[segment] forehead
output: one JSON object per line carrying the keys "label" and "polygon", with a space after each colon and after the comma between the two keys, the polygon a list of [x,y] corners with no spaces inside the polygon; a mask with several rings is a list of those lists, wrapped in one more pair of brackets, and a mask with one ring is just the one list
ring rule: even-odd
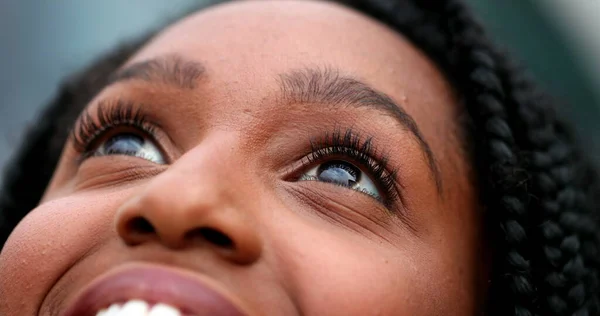
{"label": "forehead", "polygon": [[175,24],[163,32],[135,56],[132,62],[174,53],[202,61],[207,65],[215,80],[233,81],[231,77],[222,78],[222,74],[236,74],[235,79],[242,82],[249,77],[254,80],[306,66],[332,66],[359,77],[383,92],[403,96],[409,92],[435,92],[449,94],[445,82],[431,62],[399,34],[376,21],[343,6],[327,2],[305,1],[247,1],[228,3],[200,11]]}
{"label": "forehead", "polygon": [[236,112],[253,104],[261,107],[263,113],[276,113],[268,108],[272,105],[261,102],[271,91],[278,90],[276,76],[290,71],[310,67],[339,69],[342,73],[356,78],[386,94],[412,116],[435,154],[442,170],[461,170],[464,163],[447,157],[457,158],[459,144],[456,125],[458,106],[451,87],[430,60],[399,33],[380,23],[362,14],[340,5],[328,2],[306,1],[246,1],[227,3],[199,11],[176,23],[162,32],[131,59],[129,64],[175,54],[190,60],[201,62],[207,74],[202,85],[203,93],[208,91],[227,106],[221,109],[217,106],[215,111]]}

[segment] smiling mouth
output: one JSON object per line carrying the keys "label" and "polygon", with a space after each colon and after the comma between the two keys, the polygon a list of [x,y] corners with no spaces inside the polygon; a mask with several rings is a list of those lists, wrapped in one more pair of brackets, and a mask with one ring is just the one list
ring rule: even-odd
{"label": "smiling mouth", "polygon": [[101,276],[95,280],[82,291],[63,315],[68,316],[208,316],[248,316],[238,301],[212,281],[202,276],[172,268],[151,264],[130,264]]}

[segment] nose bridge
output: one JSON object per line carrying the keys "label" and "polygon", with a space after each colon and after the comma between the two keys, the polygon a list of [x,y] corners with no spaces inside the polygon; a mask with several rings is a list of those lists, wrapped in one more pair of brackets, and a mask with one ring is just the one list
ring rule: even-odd
{"label": "nose bridge", "polygon": [[231,168],[236,162],[229,160],[233,156],[230,150],[222,151],[216,148],[198,146],[181,157],[162,173],[158,175],[121,207],[117,213],[116,222],[117,230],[122,239],[129,245],[136,245],[152,241],[159,242],[170,248],[180,248],[192,245],[207,245],[227,258],[240,262],[252,261],[260,252],[260,239],[251,219],[249,205],[242,205],[236,201],[246,200],[239,196],[243,192],[236,183],[232,183]]}
{"label": "nose bridge", "polygon": [[239,190],[239,186],[246,176],[244,170],[238,169],[239,163],[238,158],[233,149],[234,141],[231,136],[227,135],[223,137],[212,137],[207,139],[181,156],[165,171],[150,182],[147,186],[144,193],[150,198],[155,197],[168,199],[170,203],[174,203],[183,209],[194,204],[203,205],[207,207],[216,207],[225,208],[234,207],[236,196],[242,194],[244,190]]}
{"label": "nose bridge", "polygon": [[[223,170],[221,163],[216,157],[212,157],[200,151],[188,153],[180,158],[162,174],[151,182],[148,187],[148,193],[154,196],[164,196],[167,191],[170,191],[173,196],[178,198],[171,203],[186,204],[190,207],[194,204],[202,204],[206,206],[220,204],[223,208],[225,203],[230,203],[227,193],[227,170]],[[168,200],[173,200],[167,196]],[[182,209],[187,207],[181,206]]]}
{"label": "nose bridge", "polygon": [[146,200],[148,204],[159,206],[162,211],[169,209],[171,214],[185,217],[201,210],[204,214],[211,208],[225,208],[230,207],[232,197],[227,195],[227,170],[223,170],[222,162],[225,158],[219,159],[210,156],[210,152],[215,150],[202,150],[202,148],[196,148],[181,157],[162,173],[149,182],[139,195],[140,199]]}

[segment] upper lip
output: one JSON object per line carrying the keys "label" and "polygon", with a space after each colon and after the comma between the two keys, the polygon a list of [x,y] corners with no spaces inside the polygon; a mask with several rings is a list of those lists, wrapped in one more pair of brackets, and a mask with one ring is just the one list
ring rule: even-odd
{"label": "upper lip", "polygon": [[224,291],[219,289],[215,282],[202,276],[184,272],[177,269],[151,264],[132,264],[107,273],[92,281],[78,296],[66,311],[65,316],[93,316],[101,309],[109,306],[114,303],[123,303],[132,299],[140,299],[151,303],[164,303],[178,308],[185,314],[201,316],[207,315],[228,316],[241,316],[248,315],[237,301]]}

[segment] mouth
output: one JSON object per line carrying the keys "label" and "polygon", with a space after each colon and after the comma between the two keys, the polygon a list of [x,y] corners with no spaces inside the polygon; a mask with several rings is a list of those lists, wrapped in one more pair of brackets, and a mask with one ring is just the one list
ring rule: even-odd
{"label": "mouth", "polygon": [[181,316],[247,316],[239,302],[229,295],[211,280],[179,270],[151,264],[132,264],[118,269],[102,276],[95,280],[83,290],[69,307],[64,316]]}

